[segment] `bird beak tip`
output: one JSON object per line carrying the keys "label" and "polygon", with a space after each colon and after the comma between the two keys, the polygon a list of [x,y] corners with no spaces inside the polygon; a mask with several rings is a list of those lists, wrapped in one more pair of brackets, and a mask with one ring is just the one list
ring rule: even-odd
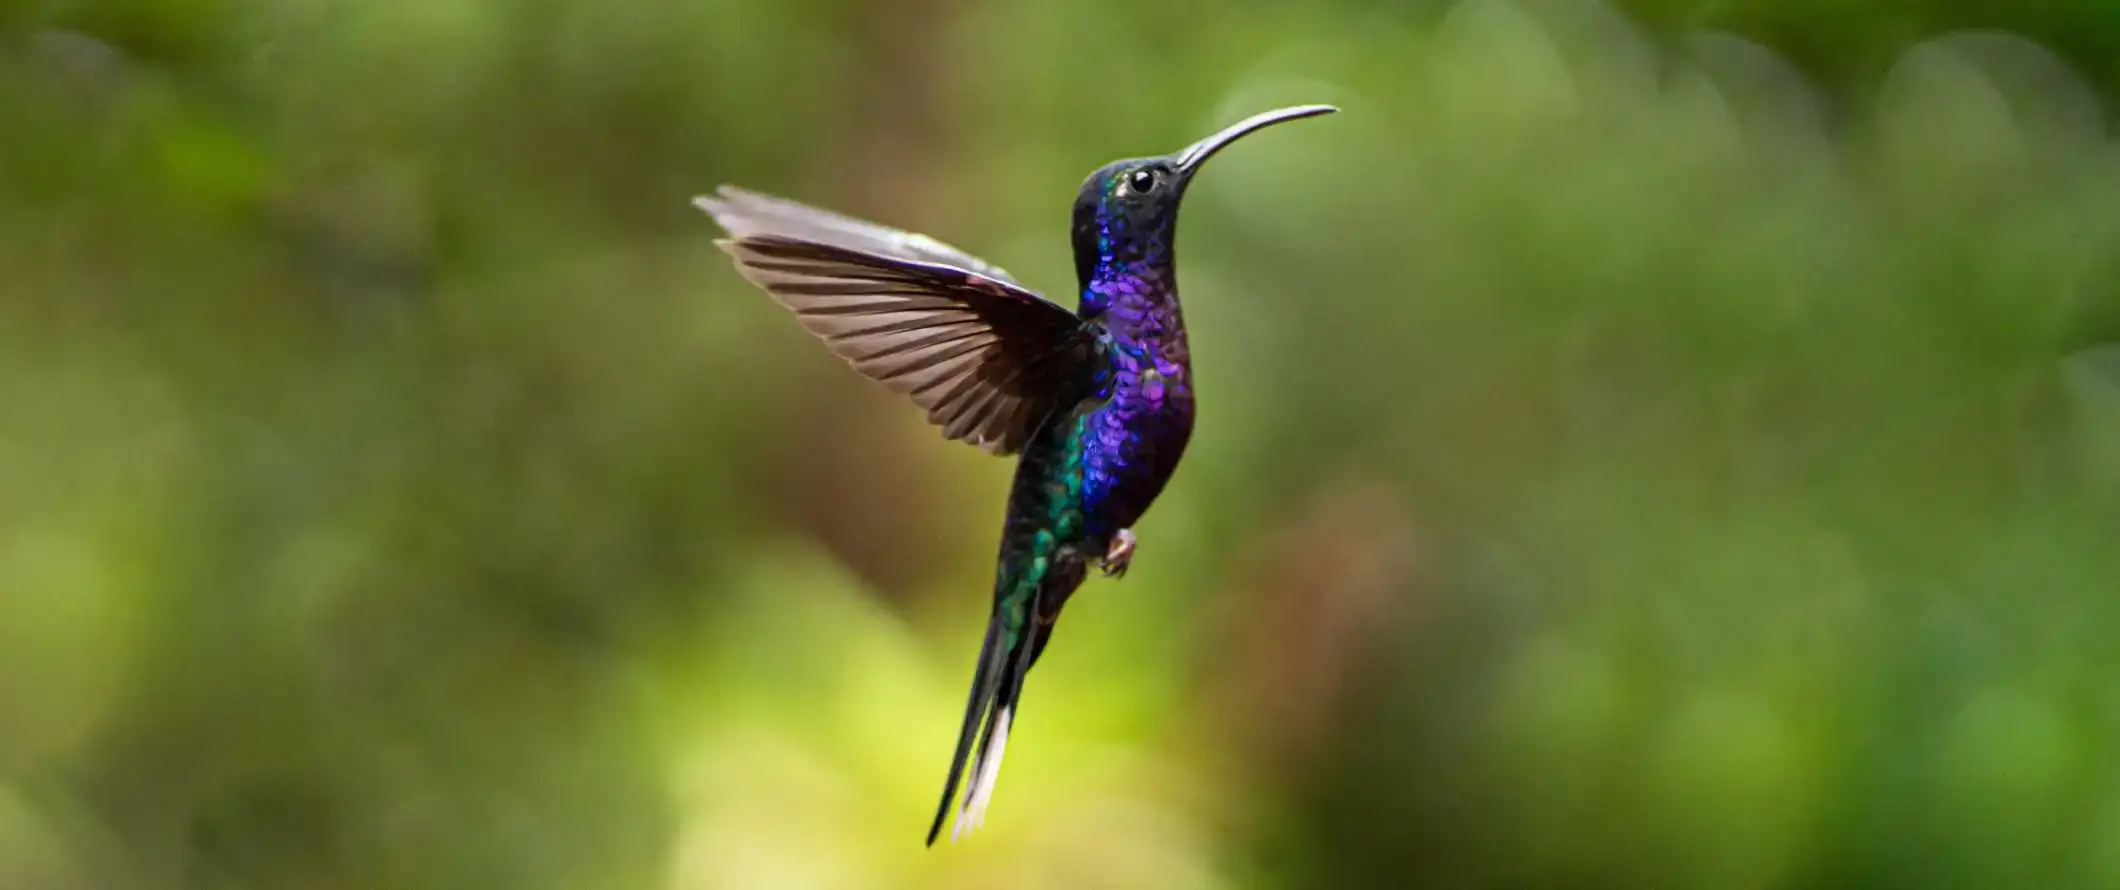
{"label": "bird beak tip", "polygon": [[1199,141],[1178,153],[1176,164],[1189,175],[1197,170],[1212,156],[1243,137],[1275,125],[1301,119],[1334,113],[1339,110],[1336,106],[1320,104],[1287,107],[1260,113],[1227,127],[1213,135]]}

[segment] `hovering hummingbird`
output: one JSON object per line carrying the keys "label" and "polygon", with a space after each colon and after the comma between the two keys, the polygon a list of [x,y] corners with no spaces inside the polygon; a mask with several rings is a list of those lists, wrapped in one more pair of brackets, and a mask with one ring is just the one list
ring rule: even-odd
{"label": "hovering hummingbird", "polygon": [[1174,249],[1179,203],[1208,158],[1239,138],[1273,124],[1335,112],[1333,106],[1305,105],[1256,114],[1172,155],[1116,161],[1090,173],[1076,197],[1071,223],[1080,305],[1071,313],[1021,284],[1001,268],[934,239],[730,186],[694,200],[729,234],[715,243],[732,256],[738,272],[795,314],[800,324],[858,371],[911,398],[946,437],[1019,458],[1001,534],[993,604],[955,751],[927,844],[934,844],[978,743],[952,838],[984,823],[1026,674],[1046,648],[1061,609],[1093,563],[1110,578],[1125,574],[1138,541],[1132,530],[1173,474],[1194,427],[1194,385],[1176,278]]}

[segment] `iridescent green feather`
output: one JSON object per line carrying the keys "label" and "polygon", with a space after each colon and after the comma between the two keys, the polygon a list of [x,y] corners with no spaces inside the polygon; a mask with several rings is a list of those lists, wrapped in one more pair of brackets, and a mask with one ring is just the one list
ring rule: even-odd
{"label": "iridescent green feather", "polygon": [[[1063,546],[1082,529],[1083,498],[1086,443],[1091,424],[1086,414],[1075,419],[1060,443],[1049,466],[1049,482],[1034,489],[1045,495],[1041,519],[1023,551],[1006,555],[1002,563],[1009,568],[997,577],[996,610],[1001,615],[1005,631],[1006,650],[1013,651],[1022,641],[1023,630],[1032,618],[1030,611],[1035,595],[1048,578]],[[1037,509],[1026,504],[1022,508]]]}

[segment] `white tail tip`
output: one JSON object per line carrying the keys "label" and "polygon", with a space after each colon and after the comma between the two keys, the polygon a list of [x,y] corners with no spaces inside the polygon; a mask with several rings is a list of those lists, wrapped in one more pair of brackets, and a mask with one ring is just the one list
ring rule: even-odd
{"label": "white tail tip", "polygon": [[1010,708],[1004,707],[998,713],[992,736],[974,768],[974,772],[952,831],[952,842],[958,840],[965,834],[982,826],[997,782],[1001,764],[1007,743],[1012,714]]}

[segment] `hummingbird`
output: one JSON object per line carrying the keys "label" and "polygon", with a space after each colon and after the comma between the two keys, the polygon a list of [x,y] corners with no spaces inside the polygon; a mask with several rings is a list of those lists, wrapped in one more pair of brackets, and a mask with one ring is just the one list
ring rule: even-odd
{"label": "hummingbird", "polygon": [[1114,579],[1128,571],[1138,539],[1132,530],[1174,474],[1195,425],[1195,388],[1176,275],[1174,244],[1181,199],[1207,159],[1240,138],[1272,125],[1335,112],[1331,105],[1303,105],[1262,112],[1168,155],[1114,161],[1089,174],[1072,208],[1071,236],[1078,283],[1078,307],[1071,312],[1024,285],[1000,267],[935,239],[730,185],[694,200],[727,234],[715,243],[731,257],[738,273],[794,314],[799,324],[855,370],[912,400],[944,437],[1017,459],[1000,538],[992,604],[963,720],[927,844],[934,846],[969,765],[971,769],[952,832],[953,840],[984,824],[1026,677],[1050,641],[1059,613],[1093,566]]}

